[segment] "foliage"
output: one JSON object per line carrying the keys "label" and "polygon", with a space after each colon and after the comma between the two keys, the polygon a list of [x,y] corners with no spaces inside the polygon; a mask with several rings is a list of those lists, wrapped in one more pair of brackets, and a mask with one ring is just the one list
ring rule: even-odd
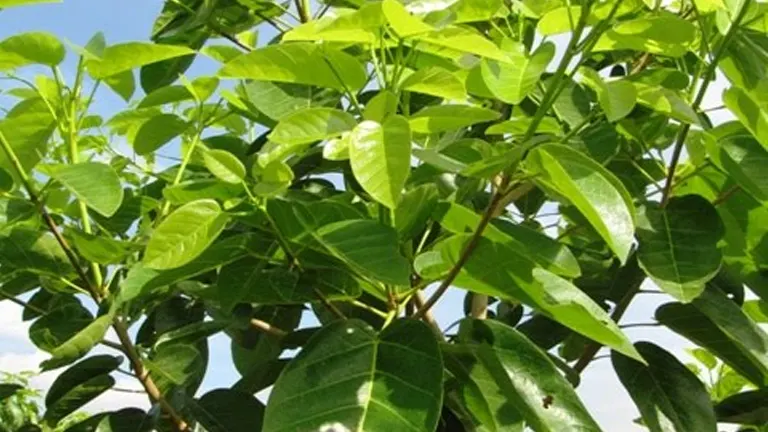
{"label": "foliage", "polygon": [[[40,426],[40,410],[41,396],[39,391],[29,388],[30,379],[34,377],[34,373],[26,372],[15,374],[0,372],[2,380],[0,380],[0,432],[13,432],[19,430],[27,430]],[[70,415],[63,419],[51,432],[62,432],[88,418],[87,414],[78,412]]]}
{"label": "foliage", "polygon": [[[718,421],[765,429],[768,386],[768,337],[761,325],[768,321],[768,185],[763,171],[768,160],[768,107],[765,102],[768,37],[768,7],[753,0],[555,0],[359,1],[175,0],[166,2],[147,41],[108,44],[102,34],[68,50],[54,35],[42,32],[16,34],[0,42],[1,92],[14,100],[0,118],[0,295],[22,306],[31,342],[51,355],[41,368],[61,372],[47,393],[39,427],[51,429],[114,386],[117,368],[136,374],[152,404],[152,410],[128,409],[95,414],[69,430],[247,431],[320,430],[413,431],[600,430],[573,388],[601,348],[610,350],[611,363],[650,431],[716,431]],[[655,312],[655,320],[701,347],[693,352],[718,379],[697,375],[653,340],[633,344],[618,323],[646,280],[656,284],[670,300]],[[209,336],[227,334],[240,381],[201,395],[198,389],[218,353],[208,351]],[[466,291],[466,302],[457,331],[439,329],[432,312],[448,289]],[[126,101],[125,110],[106,118],[91,112],[93,101],[110,90]],[[214,75],[193,76],[191,67],[202,55],[222,64]],[[4,398],[20,398],[32,421],[39,415],[17,386],[4,386]],[[735,121],[716,121],[704,100],[722,101]],[[67,55],[78,60],[70,80],[59,70]],[[718,74],[727,82],[723,96],[707,91]],[[0,7],[15,7],[41,0],[0,0]],[[90,353],[99,343],[114,350],[113,355]],[[253,395],[270,388],[266,405]],[[119,340],[105,338],[111,327]]]}

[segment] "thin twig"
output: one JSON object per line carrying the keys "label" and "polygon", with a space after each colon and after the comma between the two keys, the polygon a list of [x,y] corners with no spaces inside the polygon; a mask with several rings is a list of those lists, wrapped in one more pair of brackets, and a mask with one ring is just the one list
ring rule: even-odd
{"label": "thin twig", "polygon": [[712,203],[715,207],[723,203],[733,196],[737,192],[741,189],[738,185],[734,185],[728,189],[720,194]]}
{"label": "thin twig", "polygon": [[[421,319],[427,323],[436,333],[443,337],[443,334],[431,310],[426,308],[425,311]],[[417,291],[413,297],[412,300],[418,311],[419,310],[424,309],[425,303],[425,299],[423,294],[421,291]]]}
{"label": "thin twig", "polygon": [[482,218],[474,232],[462,251],[458,259],[435,292],[413,316],[418,319],[422,318],[436,303],[440,298],[448,289],[470,257],[479,242],[484,230],[490,222],[503,196],[504,195],[497,190],[482,217]]}

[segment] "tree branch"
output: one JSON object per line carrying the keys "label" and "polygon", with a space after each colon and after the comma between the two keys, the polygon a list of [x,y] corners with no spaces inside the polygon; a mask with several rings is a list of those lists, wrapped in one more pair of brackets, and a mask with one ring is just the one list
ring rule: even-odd
{"label": "tree branch", "polygon": [[[0,145],[14,168],[29,196],[30,201],[38,207],[46,224],[77,273],[86,285],[94,300],[98,305],[102,299],[98,290],[89,279],[81,267],[78,258],[60,233],[55,222],[45,208],[44,204],[40,201],[35,190],[12,147],[4,135],[0,131]],[[164,412],[170,416],[177,431],[186,432],[191,429],[176,411],[164,398],[144,367],[140,357],[133,344],[125,326],[116,316],[112,325],[115,330],[122,345],[124,352],[132,365],[137,377],[144,387],[152,402],[158,403]]]}

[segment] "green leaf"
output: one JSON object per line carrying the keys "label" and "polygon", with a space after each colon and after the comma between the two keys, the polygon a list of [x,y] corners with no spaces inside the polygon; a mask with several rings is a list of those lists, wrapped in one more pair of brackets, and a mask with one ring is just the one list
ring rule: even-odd
{"label": "green leaf", "polygon": [[37,273],[50,275],[58,277],[70,274],[74,270],[65,254],[53,235],[48,232],[35,230],[28,228],[16,227],[9,230],[0,231],[0,262],[5,267],[13,269],[28,270]]}
{"label": "green leaf", "polygon": [[231,389],[218,389],[208,392],[190,406],[197,422],[209,432],[249,432],[261,429],[265,409],[262,403],[251,394]]}
{"label": "green leaf", "polygon": [[424,134],[443,132],[459,129],[479,123],[494,121],[500,117],[500,113],[486,108],[463,105],[437,105],[426,107],[410,117],[409,121],[411,129],[415,132]]}
{"label": "green leaf", "polygon": [[[107,414],[99,421],[95,432],[151,432],[153,420],[143,410],[135,408],[125,408]],[[67,432],[76,432],[67,430]]]}
{"label": "green leaf", "polygon": [[194,97],[190,91],[185,87],[181,85],[162,87],[150,93],[144,97],[138,105],[137,108],[145,108],[180,102],[194,99]]}
{"label": "green leaf", "polygon": [[619,180],[599,164],[582,153],[565,146],[553,144],[545,144],[531,150],[526,160],[526,166],[531,174],[536,176],[533,181],[546,190],[554,191],[560,198],[571,202],[592,225],[623,263],[627,260],[634,238],[634,208],[631,197]]}
{"label": "green leaf", "polygon": [[367,78],[365,71],[357,59],[337,49],[310,43],[292,43],[284,45],[272,45],[255,50],[245,55],[235,58],[224,66],[218,73],[220,77],[261,80],[311,85],[333,88],[341,90],[346,86],[353,90],[359,89],[365,85]]}
{"label": "green leaf", "polygon": [[193,180],[180,183],[174,186],[167,187],[163,189],[163,197],[175,205],[179,205],[202,199],[212,199],[224,202],[238,197],[244,194],[243,186],[239,184],[226,183],[217,179],[207,179],[203,180]]}
{"label": "green leaf", "polygon": [[48,313],[44,315],[30,326],[29,333],[30,340],[40,349],[48,352],[52,352],[93,322],[93,316],[78,301],[70,302],[66,302],[62,301],[62,304],[53,304]]}
{"label": "green leaf", "polygon": [[207,169],[216,177],[225,182],[233,184],[240,184],[244,180],[246,173],[245,167],[242,163],[236,156],[229,152],[224,150],[208,150],[203,155],[204,162]]}
{"label": "green leaf", "polygon": [[[421,93],[438,97],[449,100],[460,101],[467,99],[467,94],[463,82],[452,73],[447,70],[440,67],[431,67],[418,70],[404,78],[400,85],[400,90]],[[389,0],[395,3],[396,0]],[[386,94],[385,92],[379,94]]]}
{"label": "green leaf", "polygon": [[565,431],[569,430],[590,431],[601,431],[579,399],[570,383],[564,379],[547,354],[516,330],[501,323],[490,320],[480,320],[464,319],[461,324],[459,337],[462,342],[475,348],[475,353],[499,387],[503,390],[503,395],[525,419],[528,426],[537,431]]}
{"label": "green leaf", "polygon": [[127,302],[155,290],[193,277],[207,272],[226,264],[240,259],[249,254],[264,257],[265,251],[271,247],[273,241],[267,236],[256,236],[250,233],[228,237],[216,242],[190,263],[174,269],[162,271],[152,269],[145,267],[140,263],[133,266],[127,274],[122,283],[117,302]]}
{"label": "green leaf", "polygon": [[136,89],[135,78],[132,71],[126,71],[118,74],[107,77],[103,79],[104,83],[125,100],[126,102],[130,100]]}
{"label": "green leaf", "polygon": [[269,140],[287,146],[297,146],[338,136],[344,132],[352,130],[357,123],[353,115],[340,110],[329,108],[306,108],[294,112],[281,118],[277,125],[268,136]]}
{"label": "green leaf", "polygon": [[395,227],[398,231],[401,239],[410,239],[418,235],[424,228],[432,214],[433,211],[438,202],[439,194],[437,186],[433,184],[425,184],[414,188],[408,191],[404,194],[393,215],[393,222]]}
{"label": "green leaf", "polygon": [[737,87],[731,87],[723,92],[723,101],[728,108],[737,118],[752,134],[765,149],[768,149],[768,110],[758,101],[762,101],[755,92],[748,92]]}
{"label": "green leaf", "polygon": [[768,303],[764,300],[748,300],[750,301],[745,301],[742,307],[743,312],[752,320],[757,323],[764,324],[768,324]]}
{"label": "green leaf", "polygon": [[312,337],[302,350],[281,373],[270,396],[265,415],[263,432],[271,432],[289,430],[319,430],[330,423],[337,429],[352,430],[367,430],[430,431],[436,429],[442,405],[442,360],[433,332],[424,323],[414,320],[398,320],[378,334],[362,321],[347,320],[330,323]]}
{"label": "green leaf", "polygon": [[613,122],[620,120],[630,114],[636,105],[638,93],[636,86],[632,83],[624,80],[608,81],[604,81],[594,70],[583,67],[579,69],[583,82],[597,93],[599,103],[606,115],[608,121]]}
{"label": "green leaf", "polygon": [[638,18],[621,22],[615,25],[601,36],[594,47],[593,51],[632,50],[673,57],[682,57],[694,43],[698,33],[695,26],[691,22],[670,13],[663,13],[658,15]]}
{"label": "green leaf", "polygon": [[105,49],[103,54],[101,60],[93,60],[88,63],[88,70],[95,79],[100,79],[109,77],[146,65],[177,57],[193,54],[193,50],[184,46],[156,44],[147,42],[128,42],[110,46]]}
{"label": "green leaf", "polygon": [[[470,27],[448,26],[437,31],[418,35],[414,38],[422,42],[415,48],[422,50],[431,45],[439,47],[438,56],[446,49],[465,53],[474,54],[480,57],[506,62],[512,61],[506,52],[498,47],[490,40],[477,31]],[[455,57],[453,54],[449,57]]]}
{"label": "green leaf", "polygon": [[43,362],[41,366],[44,371],[58,368],[71,363],[84,356],[95,346],[100,343],[113,321],[113,315],[108,313],[96,319],[82,330],[62,344],[58,346],[51,352],[52,358]]}
{"label": "green leaf", "polygon": [[639,243],[638,260],[641,267],[663,290],[683,302],[688,302],[694,299],[704,290],[705,284],[716,275],[721,266],[722,254],[716,245],[723,235],[722,224],[714,206],[698,194],[671,198],[665,208],[650,203],[643,208],[638,218],[637,234]]}
{"label": "green leaf", "polygon": [[768,398],[768,388],[763,388],[732,395],[719,403],[715,406],[718,422],[743,424],[748,425],[763,425],[768,423],[768,406],[765,402]]}
{"label": "green leaf", "polygon": [[375,121],[381,123],[389,116],[397,113],[398,98],[394,93],[385,89],[380,91],[366,103],[363,113],[363,119]]}
{"label": "green leaf", "polygon": [[655,316],[658,321],[672,330],[711,352],[740,374],[756,385],[761,386],[768,384],[768,365],[765,361],[764,353],[757,358],[748,352],[743,351],[742,347],[705,314],[699,310],[697,306],[691,304],[669,303],[663,305],[656,310]]}
{"label": "green leaf", "polygon": [[156,349],[154,355],[151,359],[144,360],[147,367],[161,389],[168,389],[174,385],[182,386],[188,383],[197,377],[204,369],[204,361],[199,350],[192,345],[180,344],[163,344]]}
{"label": "green leaf", "polygon": [[106,391],[114,385],[115,380],[108,374],[119,367],[123,358],[104,355],[89,358],[74,365],[57,377],[47,393],[45,399],[46,411],[44,419],[55,423],[80,408]]}
{"label": "green leaf", "polygon": [[300,278],[298,273],[279,268],[265,269],[260,259],[247,258],[224,266],[221,270],[218,281],[218,294],[216,298],[221,302],[223,308],[230,310],[239,302],[254,303],[262,305],[282,305],[311,303],[319,301],[317,291],[321,292],[328,301],[340,301],[354,299],[361,295],[360,286],[353,278],[342,271],[331,269],[324,269],[316,274],[309,273]]}
{"label": "green leaf", "polygon": [[62,3],[63,0],[0,0],[0,9],[29,5],[37,4],[50,3]]}
{"label": "green leaf", "polygon": [[54,67],[58,65],[64,60],[66,53],[64,46],[56,37],[48,33],[40,32],[31,32],[14,35],[0,42],[0,70],[7,71],[32,64],[39,64]]}
{"label": "green leaf", "polygon": [[145,121],[140,125],[133,141],[133,146],[138,155],[144,155],[152,153],[157,150],[170,141],[183,133],[190,127],[189,123],[175,114],[163,113],[154,116]]}
{"label": "green leaf", "polygon": [[530,57],[526,54],[524,45],[510,40],[504,39],[502,46],[510,57],[510,61],[502,62],[484,59],[480,65],[482,78],[490,92],[501,101],[511,104],[519,104],[535,89],[548,65],[554,57],[555,51],[555,44],[548,42],[540,45]]}
{"label": "green leaf", "polygon": [[2,383],[4,384],[0,384],[0,402],[4,402],[7,398],[11,397],[19,391],[23,389],[24,387],[18,384],[6,383]]}
{"label": "green leaf", "polygon": [[707,391],[699,379],[673,356],[657,346],[647,342],[638,342],[636,347],[646,361],[645,365],[614,352],[611,357],[614,368],[620,380],[629,393],[642,415],[644,425],[652,432],[658,432],[671,430],[683,432],[718,431],[714,413]]}
{"label": "green leaf", "polygon": [[106,217],[110,217],[116,213],[123,201],[123,189],[118,176],[114,169],[109,165],[97,162],[83,162],[75,164],[65,164],[47,165],[45,171],[49,176],[60,183],[76,196],[80,200],[96,212]]}
{"label": "green leaf", "polygon": [[[484,237],[512,248],[520,255],[527,257],[543,268],[565,277],[578,277],[581,273],[578,262],[569,249],[564,245],[543,234],[520,225],[515,225],[505,221],[495,220],[484,230]],[[457,234],[472,232],[479,224],[481,216],[467,208],[455,203],[441,203],[435,210],[433,217],[440,222],[442,228]]]}
{"label": "green leaf", "polygon": [[143,262],[146,267],[162,270],[176,268],[188,263],[200,255],[218,236],[229,221],[229,217],[214,200],[204,199],[191,202],[177,209],[162,222],[152,234],[148,243]]}
{"label": "green leaf", "polygon": [[[639,358],[628,339],[606,312],[587,295],[569,282],[546,270],[536,267],[535,263],[512,247],[482,237],[455,280],[454,285],[474,292],[526,304],[537,311],[583,335],[600,343],[618,350],[632,357]],[[468,234],[454,236],[442,242],[435,248],[442,253],[442,264],[432,263],[432,267],[441,267],[445,272],[457,263],[470,234]]]}
{"label": "green leaf", "polygon": [[751,134],[738,123],[730,122],[721,125],[709,131],[711,135],[705,138],[705,144],[713,162],[728,173],[738,184],[742,188],[758,200],[763,201],[768,201],[768,182],[763,174],[764,167],[768,164],[768,151],[764,148],[753,138]]}
{"label": "green leaf", "polygon": [[[410,267],[408,261],[399,253],[397,232],[392,228],[371,220],[347,220],[323,226],[316,233],[316,239],[335,256],[348,264],[356,271],[383,283],[404,286],[410,286]],[[302,220],[307,229],[312,229],[307,220]]]}
{"label": "green leaf", "polygon": [[[29,173],[40,161],[47,149],[46,145],[55,128],[54,120],[50,113],[38,113],[26,114],[11,118],[0,119],[0,132],[8,142],[18,158],[25,173]],[[0,154],[0,166],[12,175],[18,184],[18,179],[14,167],[8,159],[6,154],[3,150]]]}
{"label": "green leaf", "polygon": [[[502,396],[504,392],[487,368],[482,364],[475,354],[476,348],[470,345],[446,344],[441,344],[441,350],[446,368],[453,376],[446,378],[446,389],[452,389],[445,395],[446,405],[456,409],[466,409],[472,418],[472,425],[480,430],[520,432],[524,431],[524,422],[517,409]],[[453,407],[454,403],[461,407]]]}
{"label": "green leaf", "polygon": [[137,249],[137,245],[133,243],[116,240],[108,237],[90,234],[75,230],[67,230],[66,236],[79,254],[83,256],[86,260],[100,264],[117,264],[122,262]]}
{"label": "green leaf", "polygon": [[768,367],[768,335],[743,312],[736,303],[731,300],[719,289],[715,285],[711,285],[692,303],[737,346],[757,363]]}
{"label": "green leaf", "polygon": [[395,0],[384,0],[381,5],[383,14],[392,29],[399,38],[407,38],[418,34],[427,33],[435,30],[435,28],[427,24],[417,17],[410,14],[403,4]]}
{"label": "green leaf", "polygon": [[349,148],[350,164],[355,177],[365,191],[377,201],[391,209],[396,209],[410,170],[411,146],[411,131],[407,120],[401,116],[391,116],[382,124],[373,121],[367,120],[356,126],[349,137]]}

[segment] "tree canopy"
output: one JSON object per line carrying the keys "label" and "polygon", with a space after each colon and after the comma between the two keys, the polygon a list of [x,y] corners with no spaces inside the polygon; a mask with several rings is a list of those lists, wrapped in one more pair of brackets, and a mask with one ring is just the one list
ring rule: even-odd
{"label": "tree canopy", "polygon": [[[576,392],[583,372],[604,348],[649,431],[716,432],[719,423],[736,423],[745,430],[768,430],[768,280],[768,126],[768,5],[752,0],[416,0],[295,0],[166,0],[147,41],[109,43],[102,33],[66,44],[46,31],[17,34],[0,41],[0,92],[15,100],[0,115],[0,298],[22,306],[32,344],[51,355],[39,367],[61,372],[48,390],[40,414],[33,409],[16,431],[149,431],[268,432],[291,431],[600,431],[600,427]],[[648,319],[689,339],[698,365],[687,365],[656,340],[632,343],[620,321],[648,279],[667,300]],[[151,410],[132,408],[83,415],[81,407],[113,388],[118,371],[136,376],[151,402]],[[231,358],[241,378],[230,387],[199,392],[205,374],[215,373],[207,338],[221,333],[231,338]],[[441,329],[432,313],[447,290],[462,290],[466,299],[454,326]],[[93,102],[107,90],[125,100],[124,110],[106,119],[94,111]],[[24,405],[25,382],[0,384],[0,408]],[[46,0],[0,0],[0,8],[45,7]],[[189,73],[203,56],[220,64],[211,75]],[[67,55],[78,59],[70,80],[59,70]],[[726,83],[723,94],[711,91],[716,78]],[[254,396],[269,388],[266,402]]]}

